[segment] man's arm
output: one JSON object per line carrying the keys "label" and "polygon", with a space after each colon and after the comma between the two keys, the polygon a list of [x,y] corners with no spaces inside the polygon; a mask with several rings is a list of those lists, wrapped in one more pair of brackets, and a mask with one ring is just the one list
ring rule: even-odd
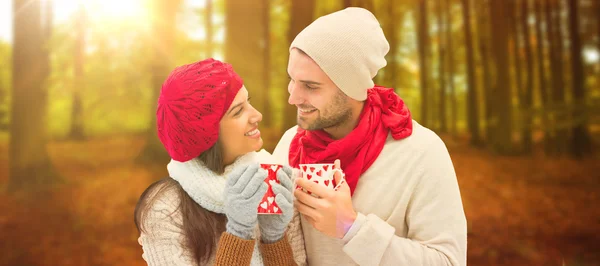
{"label": "man's arm", "polygon": [[343,249],[345,253],[360,265],[441,265],[466,266],[467,235],[466,220],[455,172],[448,151],[441,140],[437,139],[431,145],[422,158],[420,180],[414,191],[406,213],[406,221],[408,229],[408,234],[406,238],[395,235],[395,229],[385,221],[373,214],[366,215],[358,214],[356,221],[350,228],[344,238],[346,243]]}

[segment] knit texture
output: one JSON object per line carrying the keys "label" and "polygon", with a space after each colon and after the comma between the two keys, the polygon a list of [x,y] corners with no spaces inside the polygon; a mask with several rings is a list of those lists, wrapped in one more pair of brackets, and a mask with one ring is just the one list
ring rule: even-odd
{"label": "knit texture", "polygon": [[[138,237],[138,242],[142,247],[143,251],[142,258],[150,265],[169,265],[182,266],[197,265],[191,253],[184,248],[185,238],[181,229],[182,215],[178,205],[180,201],[177,192],[173,189],[167,190],[156,199],[147,215],[143,226],[146,230]],[[186,192],[196,190],[191,188],[197,185],[198,193],[192,192],[190,196],[197,202],[202,202],[201,206],[210,211],[222,213],[223,207],[222,197],[226,179],[226,175],[218,176],[200,164],[191,163],[186,166],[192,165],[191,169],[195,169],[193,175],[207,183],[195,182],[190,178],[183,177],[178,179],[187,184]],[[294,261],[299,265],[306,265],[306,255],[299,213],[294,209],[294,216],[287,229],[287,235],[293,254]],[[271,163],[268,153],[261,151],[262,155],[258,154],[249,154],[240,158],[230,166],[226,167],[226,173],[246,162],[257,160],[258,162]],[[260,233],[257,225],[254,234],[257,240],[254,246],[251,265],[264,265],[263,256],[260,255]],[[216,252],[211,257],[205,265],[214,265]],[[220,209],[221,212],[215,211]]]}
{"label": "knit texture", "polygon": [[375,85],[372,80],[380,69],[387,64],[385,57],[390,48],[378,21],[372,13],[362,8],[351,7],[320,17],[299,33],[291,44],[290,51],[294,48],[298,48],[311,57],[335,84],[348,96],[359,101],[367,99],[367,90]]}
{"label": "knit texture", "polygon": [[[306,220],[302,219],[303,228],[309,265],[441,265],[466,266],[467,234],[466,220],[456,175],[448,152],[443,142],[435,133],[413,121],[413,130],[412,135],[400,140],[395,140],[391,135],[387,138],[384,148],[369,169],[361,175],[352,198],[352,204],[359,216],[348,232],[344,239],[331,238],[318,231]],[[289,152],[290,143],[297,130],[295,126],[286,132],[272,154],[276,157],[285,159]]]}
{"label": "knit texture", "polygon": [[235,73],[230,65],[211,58],[190,64],[181,66],[174,69],[163,84],[158,101],[156,116],[158,137],[173,160],[184,162],[197,157],[216,143],[219,133],[219,122],[242,86],[243,80]]}
{"label": "knit texture", "polygon": [[170,177],[177,181],[191,198],[200,205],[206,209],[218,213],[225,213],[224,209],[225,195],[225,189],[227,177],[234,169],[255,162],[261,162],[266,160],[270,160],[270,154],[264,150],[257,152],[252,152],[240,157],[233,163],[225,167],[224,173],[220,175],[213,172],[209,169],[199,160],[195,159],[185,162],[180,162],[173,160],[166,166]]}
{"label": "knit texture", "polygon": [[235,236],[229,233],[225,232],[221,236],[215,258],[215,266],[243,265],[250,265],[252,259],[252,255],[255,245],[256,240],[246,240]]}
{"label": "knit texture", "polygon": [[[277,266],[294,265],[298,265],[293,259],[293,253],[289,243],[287,237],[283,237],[282,240],[269,244],[262,243],[260,246],[260,250],[264,261],[266,266]],[[235,265],[240,265],[239,263]]]}

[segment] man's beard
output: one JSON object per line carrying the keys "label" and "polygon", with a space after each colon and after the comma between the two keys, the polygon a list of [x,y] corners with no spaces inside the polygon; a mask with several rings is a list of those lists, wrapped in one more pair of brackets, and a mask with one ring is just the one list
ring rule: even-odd
{"label": "man's beard", "polygon": [[[347,96],[340,91],[334,98],[333,103],[329,105],[327,109],[329,114],[325,117],[326,116],[320,116],[316,118],[316,120],[303,126],[302,124],[307,122],[298,117],[298,125],[302,128],[306,130],[318,130],[340,126],[346,122],[351,119],[352,113],[351,109],[347,107]],[[319,109],[319,115],[321,115],[321,111]]]}

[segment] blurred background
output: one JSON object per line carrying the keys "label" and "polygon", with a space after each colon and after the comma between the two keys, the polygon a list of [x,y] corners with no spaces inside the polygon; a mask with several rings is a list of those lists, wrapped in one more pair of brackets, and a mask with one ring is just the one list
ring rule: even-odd
{"label": "blurred background", "polygon": [[150,183],[166,176],[167,156],[156,135],[154,120],[158,92],[164,79],[175,66],[211,57],[231,63],[244,80],[256,107],[265,115],[261,127],[266,149],[271,151],[284,131],[295,124],[296,108],[287,104],[287,65],[289,44],[298,32],[319,16],[354,5],[370,9],[380,21],[391,47],[386,66],[375,78],[377,84],[394,88],[408,105],[415,120],[440,134],[448,147],[456,169],[468,223],[468,265],[600,265],[600,210],[597,206],[600,189],[600,51],[600,0],[247,0],[0,0],[0,251],[0,265],[144,265],[132,214],[139,195]]}

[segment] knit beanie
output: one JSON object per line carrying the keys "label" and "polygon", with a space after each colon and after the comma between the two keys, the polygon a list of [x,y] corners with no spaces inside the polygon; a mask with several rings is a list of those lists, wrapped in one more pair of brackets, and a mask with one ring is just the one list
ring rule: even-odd
{"label": "knit beanie", "polygon": [[374,86],[373,79],[379,70],[387,64],[385,57],[389,50],[389,45],[377,20],[371,12],[362,8],[351,7],[320,17],[299,33],[291,44],[290,49],[297,48],[301,50],[314,60],[336,85],[348,96],[356,100],[362,101],[367,98],[367,90]]}
{"label": "knit beanie", "polygon": [[175,68],[170,74],[162,86],[158,102],[157,113],[157,126],[158,136],[172,159],[181,162],[185,162],[199,156],[203,152],[213,146],[218,141],[220,120],[229,108],[243,84],[242,79],[235,73],[230,65],[214,59],[208,59]]}

